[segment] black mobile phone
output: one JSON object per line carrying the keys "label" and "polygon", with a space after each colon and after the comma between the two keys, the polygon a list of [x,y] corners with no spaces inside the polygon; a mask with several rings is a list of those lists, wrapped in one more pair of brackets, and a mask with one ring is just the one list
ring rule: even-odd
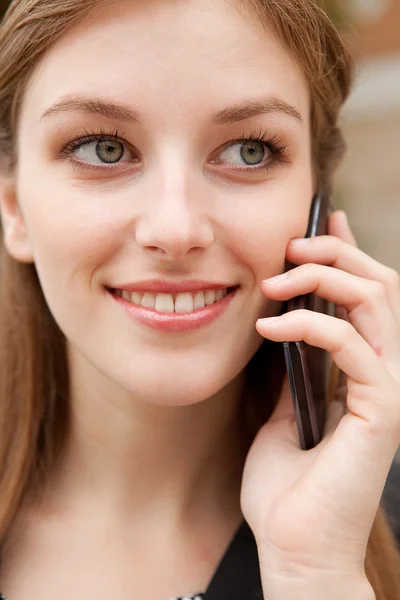
{"label": "black mobile phone", "polygon": [[[300,447],[305,450],[310,449],[317,445],[323,437],[326,417],[326,409],[330,370],[332,363],[329,353],[324,350],[309,345],[303,341],[298,342],[284,342],[283,344],[286,367],[288,374],[300,443]],[[327,234],[327,227],[328,217],[333,209],[330,197],[319,193],[312,200],[307,229],[305,237],[310,237]],[[290,299],[282,312],[305,308],[310,310],[333,315],[333,305],[311,293]]]}

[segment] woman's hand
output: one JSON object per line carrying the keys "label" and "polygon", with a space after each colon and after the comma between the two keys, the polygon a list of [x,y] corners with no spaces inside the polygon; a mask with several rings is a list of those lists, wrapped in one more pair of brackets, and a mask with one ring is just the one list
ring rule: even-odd
{"label": "woman's hand", "polygon": [[[314,581],[320,588],[318,598],[355,598],[360,599],[372,597],[361,593],[362,586],[366,581],[364,563],[368,540],[393,458],[400,443],[400,286],[398,274],[365,254],[357,247],[344,213],[336,210],[329,219],[329,235],[317,237],[303,243],[288,243],[287,257],[296,267],[280,280],[263,282],[261,288],[267,298],[283,301],[298,295],[312,292],[338,305],[338,314],[334,317],[304,310],[293,311],[274,319],[260,319],[255,326],[263,337],[276,341],[302,341],[327,350],[338,367],[347,377],[347,387],[342,385],[329,407],[327,425],[323,439],[316,447],[306,451],[300,449],[289,384],[286,376],[280,399],[272,416],[259,432],[248,454],[243,475],[241,498],[242,511],[256,538],[263,582],[268,600],[288,600],[292,597],[288,587],[307,586]],[[359,596],[349,589],[360,582]],[[309,588],[308,598],[315,598]],[[294,598],[304,598],[299,592]]]}

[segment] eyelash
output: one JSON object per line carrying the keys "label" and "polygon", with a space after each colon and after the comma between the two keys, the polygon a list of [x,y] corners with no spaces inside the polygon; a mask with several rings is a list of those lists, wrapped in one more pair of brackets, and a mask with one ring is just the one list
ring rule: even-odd
{"label": "eyelash", "polygon": [[[263,143],[271,153],[271,160],[266,164],[260,167],[237,167],[233,170],[246,172],[253,171],[268,171],[278,164],[288,162],[288,157],[286,153],[287,145],[284,145],[278,135],[271,135],[261,130],[253,131],[248,135],[243,135],[236,139],[228,143],[222,151],[234,145],[250,141]],[[102,141],[109,139],[130,145],[123,135],[116,129],[108,132],[101,127],[99,132],[92,132],[85,129],[85,135],[78,138],[66,138],[62,144],[61,155],[67,158],[73,164],[74,168],[86,170],[102,171],[109,170],[116,167],[110,167],[95,165],[88,163],[82,163],[71,158],[72,153],[82,145],[95,141]]]}

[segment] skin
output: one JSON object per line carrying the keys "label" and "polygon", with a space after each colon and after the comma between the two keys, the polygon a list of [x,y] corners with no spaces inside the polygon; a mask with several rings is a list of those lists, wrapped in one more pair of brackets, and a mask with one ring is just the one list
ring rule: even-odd
{"label": "skin", "polygon": [[[30,498],[14,525],[4,549],[2,591],[12,599],[27,596],[64,599],[70,596],[70,572],[74,573],[81,597],[159,599],[204,590],[244,514],[259,545],[263,582],[271,600],[296,598],[302,584],[309,600],[317,582],[327,595],[324,566],[335,564],[336,597],[371,598],[361,560],[388,469],[399,440],[398,408],[399,348],[398,282],[392,271],[359,251],[341,212],[330,217],[330,235],[297,249],[288,241],[304,234],[313,190],[310,151],[309,95],[301,70],[275,37],[222,2],[123,2],[118,3],[118,12],[101,9],[68,33],[50,49],[29,83],[20,115],[18,135],[19,164],[15,178],[2,183],[1,207],[8,251],[19,260],[35,264],[48,305],[67,340],[72,387],[72,425],[65,454],[42,499]],[[347,416],[334,404],[323,443],[308,453],[300,451],[287,384],[275,414],[259,433],[245,463],[236,443],[240,433],[235,411],[243,393],[242,371],[265,337],[276,340],[303,339],[328,350],[352,382],[362,378],[362,392],[367,394],[366,413],[356,385],[349,385]],[[212,325],[188,334],[162,335],[131,322],[107,294],[103,286],[149,278],[174,279],[201,278],[240,284],[240,291],[223,316]],[[130,150],[121,164],[98,171],[74,167],[59,151],[65,139],[82,137],[85,128],[92,132],[121,130]],[[244,160],[226,153],[227,142],[263,129],[286,145],[286,159],[265,170],[235,170]],[[141,113],[142,125],[72,111],[39,117],[65,94],[77,94],[121,102]],[[277,314],[282,299],[313,290],[348,309],[350,321],[309,314],[286,315],[273,325],[264,318]],[[214,125],[210,115],[247,98],[273,97],[289,102],[302,119],[276,111],[232,124]],[[261,281],[283,271],[285,257],[296,264],[311,263],[292,272],[286,282],[272,286]],[[359,510],[361,489],[365,498],[372,475],[377,483],[365,512]],[[332,509],[332,483],[324,474],[333,472],[341,513]],[[354,456],[350,475],[336,458],[340,452]],[[352,530],[344,516],[351,505],[359,522]],[[96,161],[93,144],[84,151],[83,160]],[[370,303],[372,285],[386,301]],[[368,428],[372,418],[379,424],[390,415],[390,426]],[[296,591],[286,565],[296,565]],[[383,412],[373,408],[378,394]],[[322,534],[309,537],[309,528]]]}

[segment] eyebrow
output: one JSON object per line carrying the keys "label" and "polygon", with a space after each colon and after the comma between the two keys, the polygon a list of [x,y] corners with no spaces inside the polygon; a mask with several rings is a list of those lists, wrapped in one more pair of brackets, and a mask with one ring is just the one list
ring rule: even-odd
{"label": "eyebrow", "polygon": [[[142,123],[139,113],[126,104],[122,103],[118,103],[100,98],[90,98],[79,96],[73,96],[61,99],[47,109],[40,117],[40,121],[50,116],[63,112],[77,111],[86,114],[97,114],[110,119],[138,124]],[[244,100],[230,107],[224,109],[213,114],[211,118],[211,123],[216,125],[225,124],[231,124],[254,117],[259,115],[273,113],[282,113],[294,118],[302,122],[302,117],[297,109],[279,97],[274,96],[263,99],[254,99]]]}

